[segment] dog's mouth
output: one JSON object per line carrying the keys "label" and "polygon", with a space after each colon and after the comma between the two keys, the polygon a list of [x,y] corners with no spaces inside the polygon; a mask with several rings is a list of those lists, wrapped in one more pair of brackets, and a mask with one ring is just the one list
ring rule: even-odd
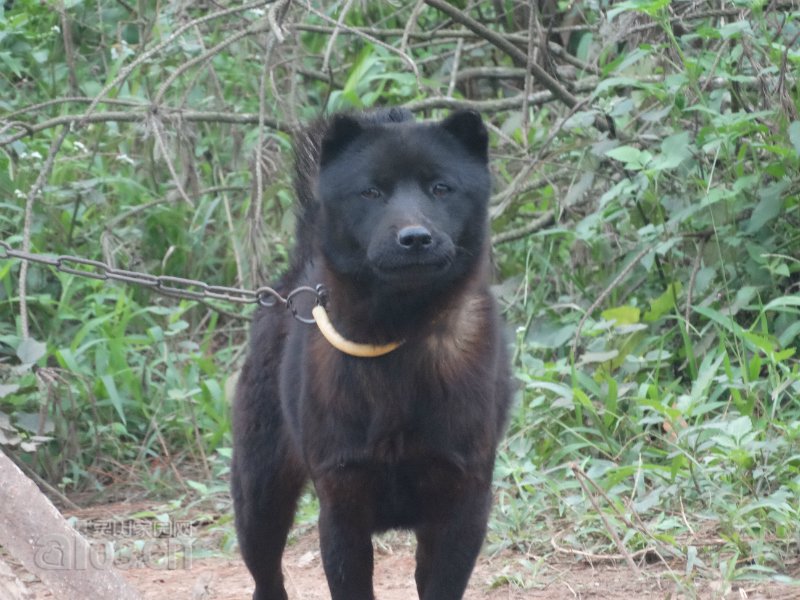
{"label": "dog's mouth", "polygon": [[446,273],[452,264],[452,260],[446,256],[439,257],[427,257],[423,260],[406,260],[388,261],[373,265],[373,272],[382,280],[396,284],[403,284],[414,287],[425,285]]}
{"label": "dog's mouth", "polygon": [[414,239],[410,244],[391,236],[379,241],[366,251],[366,261],[374,276],[380,281],[398,290],[406,290],[437,287],[439,283],[447,280],[456,258],[455,248],[448,238],[438,235],[431,235],[428,239],[418,244]]}

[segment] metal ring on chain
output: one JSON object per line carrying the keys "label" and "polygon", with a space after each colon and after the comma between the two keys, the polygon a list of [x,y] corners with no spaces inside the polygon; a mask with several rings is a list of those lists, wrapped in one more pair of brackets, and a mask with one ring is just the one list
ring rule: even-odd
{"label": "metal ring on chain", "polygon": [[319,303],[320,295],[317,289],[307,286],[302,286],[295,289],[286,296],[286,305],[296,320],[308,324],[312,324],[316,322],[313,316],[308,317],[304,317],[298,314],[295,306],[294,305],[294,300],[298,295],[311,293],[315,298],[315,305]]}
{"label": "metal ring on chain", "polygon": [[286,305],[286,300],[277,291],[269,287],[265,286],[258,288],[255,292],[255,297],[259,305],[269,308],[276,306],[279,303]]}
{"label": "metal ring on chain", "polygon": [[[105,264],[99,261],[83,258],[61,255],[56,258],[56,266],[59,271],[69,274],[76,275],[99,280],[107,280],[109,267]],[[68,266],[70,263],[87,266],[96,269],[96,271],[90,271]]]}

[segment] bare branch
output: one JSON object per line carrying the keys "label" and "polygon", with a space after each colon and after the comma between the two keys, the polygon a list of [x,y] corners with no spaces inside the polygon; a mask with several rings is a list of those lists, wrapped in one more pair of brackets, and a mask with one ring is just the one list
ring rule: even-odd
{"label": "bare branch", "polygon": [[[134,123],[146,121],[149,117],[146,111],[149,107],[144,110],[127,112],[117,111],[90,114],[66,115],[50,119],[33,125],[15,121],[14,126],[25,128],[22,132],[0,139],[0,146],[7,145],[15,141],[44,130],[66,124],[71,124],[81,122],[91,123],[110,122],[129,122]],[[161,107],[158,113],[163,121],[180,120],[191,122],[209,122],[253,125],[259,123],[258,114],[248,113],[237,114],[229,112],[199,111],[181,110]],[[289,125],[270,118],[265,118],[265,125],[276,130],[288,133],[292,130]]]}
{"label": "bare branch", "polygon": [[175,81],[188,70],[199,64],[204,63],[212,59],[225,48],[246,36],[270,28],[265,22],[259,22],[227,37],[221,42],[190,60],[185,62],[170,75],[159,88],[153,100],[154,104],[160,105],[166,92]]}
{"label": "bare branch", "polygon": [[418,68],[415,62],[409,55],[394,47],[382,41],[367,34],[358,32],[355,28],[342,24],[338,24],[325,14],[314,8],[306,1],[306,7],[311,13],[327,22],[339,25],[342,30],[351,32],[362,37],[371,43],[401,57],[411,68],[416,78],[418,87],[421,87],[421,76]]}
{"label": "bare branch", "polygon": [[57,9],[60,19],[61,31],[64,48],[64,56],[67,67],[70,90],[73,94],[81,93],[77,78],[76,72],[74,51],[70,21],[64,4],[63,0],[59,0]]}
{"label": "bare branch", "polygon": [[646,246],[633,258],[601,293],[598,297],[586,311],[577,326],[573,340],[572,349],[573,357],[577,352],[577,346],[579,341],[583,326],[589,317],[608,297],[611,293],[639,262],[648,254],[654,251],[653,246]]}
{"label": "bare branch", "polygon": [[459,74],[460,62],[462,56],[464,43],[462,38],[457,41],[453,62],[452,65],[452,69],[447,91],[447,96],[452,97],[454,93]]}
{"label": "bare branch", "polygon": [[96,107],[111,90],[117,87],[126,80],[135,69],[154,55],[166,48],[186,31],[200,24],[235,13],[242,12],[270,4],[276,0],[259,0],[259,1],[218,11],[190,21],[184,24],[161,42],[152,48],[142,53],[127,66],[110,82],[104,86],[91,103],[81,121],[81,125],[89,121]]}
{"label": "bare branch", "polygon": [[[408,38],[421,41],[435,42],[444,41],[448,43],[454,39],[483,39],[480,35],[468,30],[456,29],[436,29],[429,31],[414,30],[408,33]],[[402,37],[406,30],[393,28],[363,27],[352,27],[346,33],[357,34],[365,34],[378,38],[385,38]],[[335,28],[327,26],[303,23],[294,26],[294,30],[325,34],[331,34]],[[570,26],[550,29],[554,33],[568,31],[593,31],[597,29],[590,26]],[[527,36],[520,34],[510,33],[505,36],[511,41],[522,44],[527,43]]]}
{"label": "bare branch", "polygon": [[[7,121],[12,119],[17,116],[37,111],[54,106],[60,106],[66,103],[81,103],[90,104],[94,99],[89,97],[75,96],[68,96],[54,99],[27,106],[0,116],[2,120]],[[145,103],[127,100],[115,99],[104,99],[100,104],[118,105],[131,107],[146,108],[147,104]]]}
{"label": "bare branch", "polygon": [[346,0],[345,4],[341,7],[339,17],[334,28],[330,35],[323,58],[322,66],[321,68],[322,72],[327,72],[329,68],[330,58],[337,38],[344,24],[345,19],[351,8],[353,0]]}
{"label": "bare branch", "polygon": [[164,131],[163,124],[153,112],[147,114],[151,117],[147,122],[148,128],[152,133],[156,141],[156,143],[162,158],[166,164],[175,184],[177,190],[182,199],[191,207],[194,208],[194,203],[188,196],[174,166],[170,151],[167,147],[164,137]]}
{"label": "bare branch", "polygon": [[536,219],[523,226],[500,233],[492,237],[492,244],[496,245],[519,239],[546,228],[555,223],[555,214],[553,210],[549,210]]}
{"label": "bare branch", "polygon": [[[507,54],[520,65],[524,65],[528,62],[526,54],[501,35],[491,30],[467,15],[444,0],[426,0],[427,4],[450,16],[452,19],[468,28]],[[557,98],[569,107],[573,107],[578,103],[578,99],[568,91],[556,80],[535,63],[530,63],[528,68],[532,75],[548,90]]]}
{"label": "bare branch", "polygon": [[[41,192],[51,173],[57,155],[69,131],[69,127],[64,127],[60,135],[54,138],[50,146],[46,160],[34,184],[29,191],[27,196],[24,217],[22,248],[23,252],[29,252],[32,221],[33,206],[35,201]],[[20,267],[19,292],[20,326],[22,340],[30,337],[27,307],[27,298],[26,293],[28,261],[23,261]]]}
{"label": "bare branch", "polygon": [[613,503],[603,491],[581,468],[577,463],[573,463],[571,467],[575,476],[581,487],[595,509],[595,513],[600,515],[607,531],[615,543],[619,553],[623,555],[628,566],[635,577],[640,578],[643,574],[636,564],[606,515],[600,508],[593,494],[586,484],[586,481],[591,482],[594,488],[603,495],[608,503],[613,507]]}

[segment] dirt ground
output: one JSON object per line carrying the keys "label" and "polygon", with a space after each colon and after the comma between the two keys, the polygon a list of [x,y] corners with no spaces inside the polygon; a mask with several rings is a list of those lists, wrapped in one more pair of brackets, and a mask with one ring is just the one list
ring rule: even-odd
{"label": "dirt ground", "polygon": [[[692,591],[680,585],[680,566],[675,566],[676,574],[671,574],[666,566],[641,565],[642,577],[636,577],[625,563],[591,563],[574,557],[539,559],[512,552],[504,552],[494,556],[482,555],[471,579],[465,600],[574,600],[578,599],[607,600],[669,600],[683,598],[726,600],[800,600],[800,586],[774,583],[743,582],[730,584],[712,581],[694,581]],[[203,542],[205,532],[200,532],[200,543],[193,542],[190,551],[171,561],[157,560],[141,561],[141,554],[127,565],[115,563],[132,585],[148,600],[250,600],[254,584],[239,557],[224,558]],[[404,533],[390,533],[375,540],[375,587],[377,600],[411,600],[417,598],[414,580],[414,537]],[[330,598],[321,563],[315,528],[305,528],[293,536],[284,556],[285,581],[290,600],[326,600]],[[85,509],[74,515],[87,537],[98,539],[109,535],[107,516],[134,514],[137,508],[107,505],[97,509]],[[18,574],[34,593],[36,600],[53,600],[53,596],[38,580],[18,569]],[[118,540],[132,531],[114,531]],[[86,524],[103,527],[86,530]],[[130,518],[127,523],[143,523]],[[155,538],[161,544],[167,537]]]}
{"label": "dirt ground", "polygon": [[[498,584],[498,575],[514,566],[515,558],[512,554],[491,559],[483,556],[474,572],[464,600],[511,600],[530,599],[565,600],[588,599],[619,600],[660,600],[695,597],[704,598],[761,600],[766,599],[795,600],[800,598],[800,587],[752,584],[725,590],[710,583],[703,585],[697,595],[679,591],[663,570],[653,570],[638,580],[623,566],[606,565],[594,567],[574,562],[548,565],[534,578],[526,582],[529,587],[524,589],[510,583]],[[209,559],[196,561],[188,571],[155,572],[147,569],[135,569],[127,572],[130,581],[149,599],[236,600],[249,599],[252,592],[252,581],[240,560]],[[314,535],[309,535],[287,549],[284,559],[284,572],[290,600],[329,600],[329,596]],[[396,549],[376,548],[375,582],[377,600],[411,600],[417,598],[413,577],[414,559],[411,546],[404,544]]]}

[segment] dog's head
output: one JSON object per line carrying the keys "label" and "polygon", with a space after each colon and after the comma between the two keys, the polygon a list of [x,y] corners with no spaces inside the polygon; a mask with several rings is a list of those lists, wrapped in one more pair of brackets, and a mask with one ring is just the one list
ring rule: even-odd
{"label": "dog's head", "polygon": [[317,195],[322,209],[320,227],[321,249],[329,265],[338,275],[376,282],[384,289],[403,291],[439,288],[461,278],[480,260],[485,242],[490,181],[488,166],[488,136],[480,116],[473,111],[457,111],[441,122],[415,123],[405,111],[392,110],[370,117],[339,115],[332,117],[322,143]]}

